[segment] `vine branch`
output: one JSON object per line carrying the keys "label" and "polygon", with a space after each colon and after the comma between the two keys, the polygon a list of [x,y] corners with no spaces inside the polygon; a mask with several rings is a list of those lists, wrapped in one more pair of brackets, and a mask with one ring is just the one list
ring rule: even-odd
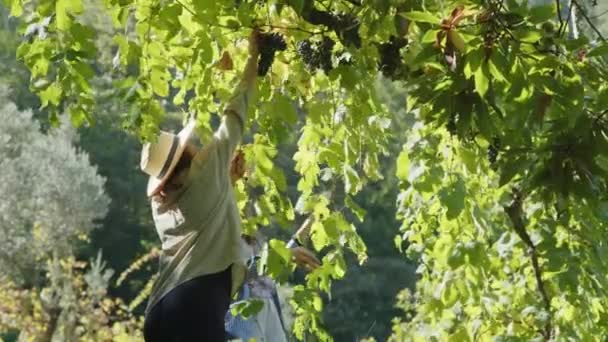
{"label": "vine branch", "polygon": [[608,14],[608,10],[605,10],[605,11],[597,15],[590,17],[590,19],[597,19],[605,15],[606,14]]}
{"label": "vine branch", "polygon": [[528,248],[528,252],[532,265],[534,271],[537,288],[540,294],[545,307],[549,315],[549,318],[542,333],[544,338],[548,341],[552,339],[552,321],[550,299],[546,291],[542,276],[542,271],[538,259],[537,249],[526,230],[526,225],[524,221],[524,214],[522,208],[522,194],[516,189],[514,189],[513,194],[514,199],[509,206],[504,207],[504,209],[511,221],[513,228],[522,241],[525,243]]}
{"label": "vine branch", "polygon": [[561,0],[556,0],[558,16],[560,23],[557,34],[560,38],[566,31],[566,28],[570,22],[573,13],[572,8],[573,8],[572,4],[572,0],[570,1],[568,6],[567,7],[567,17],[565,21],[563,19],[561,12]]}
{"label": "vine branch", "polygon": [[557,7],[557,11],[558,19],[560,23],[558,31],[558,33],[561,32],[562,27],[564,24],[564,23],[561,12],[561,0],[555,0],[556,5]]}
{"label": "vine branch", "polygon": [[[298,31],[306,33],[313,35],[320,35],[325,33],[329,31],[329,29],[318,31],[312,31],[297,27],[279,26],[271,24],[262,24],[257,27],[267,27],[271,29],[281,29],[285,30]],[[195,17],[200,18],[192,9],[187,6],[180,0],[175,1],[185,10]],[[240,27],[235,27],[224,25],[217,23],[213,23],[207,22],[208,25],[213,26],[225,28],[232,30],[238,30]]]}
{"label": "vine branch", "polygon": [[576,0],[572,0],[572,4],[576,6],[580,12],[580,13],[585,19],[585,20],[588,24],[596,33],[601,40],[605,42],[606,38],[602,35],[601,31],[596,27],[588,16],[584,9]]}

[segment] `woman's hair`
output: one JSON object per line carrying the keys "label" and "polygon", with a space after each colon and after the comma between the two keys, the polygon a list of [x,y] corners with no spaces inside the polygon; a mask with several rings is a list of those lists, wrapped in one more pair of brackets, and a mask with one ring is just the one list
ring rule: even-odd
{"label": "woman's hair", "polygon": [[257,237],[251,235],[243,234],[241,235],[244,241],[249,245],[254,246],[257,242]]}
{"label": "woman's hair", "polygon": [[164,184],[159,190],[156,195],[153,196],[153,200],[163,205],[167,204],[168,199],[172,197],[171,195],[181,189],[183,185],[183,180],[182,173],[189,169],[192,161],[192,157],[188,152],[184,151],[168,179]]}

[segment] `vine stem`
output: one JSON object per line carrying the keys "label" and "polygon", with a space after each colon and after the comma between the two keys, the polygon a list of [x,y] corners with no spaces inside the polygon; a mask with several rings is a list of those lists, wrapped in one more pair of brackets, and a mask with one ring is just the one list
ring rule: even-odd
{"label": "vine stem", "polygon": [[329,31],[327,30],[328,29],[314,32],[316,31],[312,31],[296,27],[279,26],[271,24],[264,24],[259,26],[260,27],[267,27],[271,29],[279,29],[297,31],[308,33],[312,35],[320,35],[325,33]]}
{"label": "vine stem", "polygon": [[522,208],[522,194],[516,189],[513,190],[513,201],[509,206],[505,206],[504,209],[512,222],[513,228],[522,241],[526,244],[528,253],[534,272],[536,284],[546,310],[549,316],[548,320],[542,332],[543,337],[546,341],[550,341],[553,337],[552,318],[550,299],[546,291],[545,285],[542,276],[542,270],[538,260],[538,256],[536,247],[532,241],[526,229],[526,225],[524,221],[524,214]]}
{"label": "vine stem", "polygon": [[592,17],[589,18],[591,19],[597,19],[601,17],[606,14],[608,14],[608,10],[605,11],[599,14]]}
{"label": "vine stem", "polygon": [[561,12],[561,0],[555,0],[555,1],[557,8],[557,13],[558,19],[560,23],[558,31],[558,35],[562,28],[564,24],[564,23]]}
{"label": "vine stem", "polygon": [[571,0],[568,6],[568,15],[566,21],[562,23],[564,25],[560,25],[558,32],[558,36],[562,37],[561,36],[566,32],[566,29],[569,23],[571,22],[573,13],[573,4]]}
{"label": "vine stem", "polygon": [[[328,30],[312,31],[297,27],[281,26],[270,24],[263,24],[256,27],[267,27],[271,29],[280,29],[287,30],[304,32],[313,35],[319,35],[328,32]],[[190,8],[186,5],[180,0],[175,0],[181,7],[194,16],[197,17],[199,16]],[[208,25],[213,26],[229,29],[234,31],[239,29],[240,27],[236,27],[224,25],[217,23],[213,23],[207,22]],[[253,29],[255,25],[251,27]]]}

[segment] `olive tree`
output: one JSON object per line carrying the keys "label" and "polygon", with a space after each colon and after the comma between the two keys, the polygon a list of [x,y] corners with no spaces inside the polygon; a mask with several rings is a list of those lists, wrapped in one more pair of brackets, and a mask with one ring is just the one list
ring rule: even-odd
{"label": "olive tree", "polygon": [[[58,128],[45,133],[41,132],[38,123],[33,120],[31,111],[19,111],[13,103],[5,100],[0,109],[0,182],[0,192],[2,196],[0,203],[0,267],[3,271],[1,276],[18,283],[31,286],[35,285],[40,281],[41,259],[53,256],[63,257],[71,254],[73,243],[79,238],[84,239],[89,231],[95,227],[95,220],[104,217],[110,200],[104,193],[104,179],[97,174],[97,168],[90,164],[87,154],[73,147],[74,132],[67,128]],[[1,91],[0,97],[7,99],[6,91]]]}

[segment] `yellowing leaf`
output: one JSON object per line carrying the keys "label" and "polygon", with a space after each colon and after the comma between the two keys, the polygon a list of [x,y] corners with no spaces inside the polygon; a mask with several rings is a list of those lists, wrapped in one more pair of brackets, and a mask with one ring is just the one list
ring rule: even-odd
{"label": "yellowing leaf", "polygon": [[233,62],[229,52],[228,51],[224,51],[221,58],[217,63],[218,69],[225,71],[228,70],[232,70],[233,68]]}

